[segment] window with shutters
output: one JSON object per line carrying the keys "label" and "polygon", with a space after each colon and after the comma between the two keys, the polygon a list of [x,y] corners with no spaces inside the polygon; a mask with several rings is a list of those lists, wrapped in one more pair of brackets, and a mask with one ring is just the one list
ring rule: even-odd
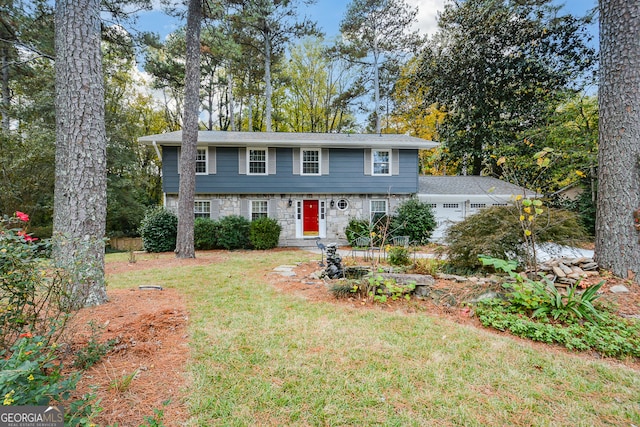
{"label": "window with shutters", "polygon": [[301,158],[301,175],[321,175],[321,151],[318,149],[302,149]]}
{"label": "window with shutters", "polygon": [[210,218],[211,214],[211,202],[209,201],[196,200],[194,203],[194,210],[195,218]]}
{"label": "window with shutters", "polygon": [[247,149],[248,162],[248,166],[247,170],[250,175],[267,175],[267,158],[268,154],[266,149]]}
{"label": "window with shutters", "polygon": [[372,175],[391,175],[391,150],[372,150]]}
{"label": "window with shutters", "polygon": [[251,219],[252,221],[260,218],[264,218],[268,217],[268,200],[253,200],[250,205],[251,209]]}
{"label": "window with shutters", "polygon": [[198,148],[196,151],[196,174],[207,174],[208,172],[207,168],[208,164],[208,152],[207,148]]}

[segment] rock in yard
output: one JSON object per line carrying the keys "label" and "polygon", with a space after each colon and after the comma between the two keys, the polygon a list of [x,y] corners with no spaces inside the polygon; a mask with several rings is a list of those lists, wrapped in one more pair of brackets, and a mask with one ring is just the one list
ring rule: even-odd
{"label": "rock in yard", "polygon": [[562,278],[566,277],[566,275],[562,269],[560,267],[554,266],[552,269],[554,273],[557,277]]}
{"label": "rock in yard", "polygon": [[615,293],[628,293],[629,291],[629,290],[626,286],[622,285],[615,285],[610,288],[610,292]]}

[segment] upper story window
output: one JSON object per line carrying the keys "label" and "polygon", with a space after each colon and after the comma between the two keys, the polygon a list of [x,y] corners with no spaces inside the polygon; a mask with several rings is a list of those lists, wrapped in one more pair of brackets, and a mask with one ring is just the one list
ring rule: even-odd
{"label": "upper story window", "polygon": [[260,218],[264,218],[268,217],[268,200],[255,200],[251,202],[251,219],[252,221]]}
{"label": "upper story window", "polygon": [[372,175],[391,175],[391,150],[372,150]]}
{"label": "upper story window", "polygon": [[211,202],[209,201],[200,201],[196,200],[194,203],[194,210],[195,218],[210,218],[211,216]]}
{"label": "upper story window", "polygon": [[207,163],[208,165],[207,156],[207,152],[208,152],[207,148],[198,148],[196,151],[196,174],[207,174]]}
{"label": "upper story window", "polygon": [[265,149],[247,149],[248,163],[248,174],[257,175],[267,175],[267,161],[268,151]]}
{"label": "upper story window", "polygon": [[301,158],[301,175],[321,175],[321,154],[319,149],[302,149]]}

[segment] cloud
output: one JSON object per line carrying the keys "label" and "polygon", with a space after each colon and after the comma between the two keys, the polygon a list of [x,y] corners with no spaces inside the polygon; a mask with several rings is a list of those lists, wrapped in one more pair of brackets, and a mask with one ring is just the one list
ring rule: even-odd
{"label": "cloud", "polygon": [[419,30],[421,34],[427,35],[431,35],[435,33],[437,29],[437,14],[444,9],[445,0],[407,0],[408,4],[414,7],[418,7],[418,13],[417,18],[418,22],[415,28]]}

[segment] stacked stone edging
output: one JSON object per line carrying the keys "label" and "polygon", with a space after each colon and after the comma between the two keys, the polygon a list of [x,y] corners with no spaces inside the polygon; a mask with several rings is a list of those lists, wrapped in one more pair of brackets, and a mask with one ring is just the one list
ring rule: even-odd
{"label": "stacked stone edging", "polygon": [[575,285],[579,281],[586,277],[599,275],[599,268],[597,263],[590,257],[580,257],[574,258],[564,257],[547,261],[538,265],[538,271],[542,272],[546,275],[547,279],[554,282],[558,287]]}

